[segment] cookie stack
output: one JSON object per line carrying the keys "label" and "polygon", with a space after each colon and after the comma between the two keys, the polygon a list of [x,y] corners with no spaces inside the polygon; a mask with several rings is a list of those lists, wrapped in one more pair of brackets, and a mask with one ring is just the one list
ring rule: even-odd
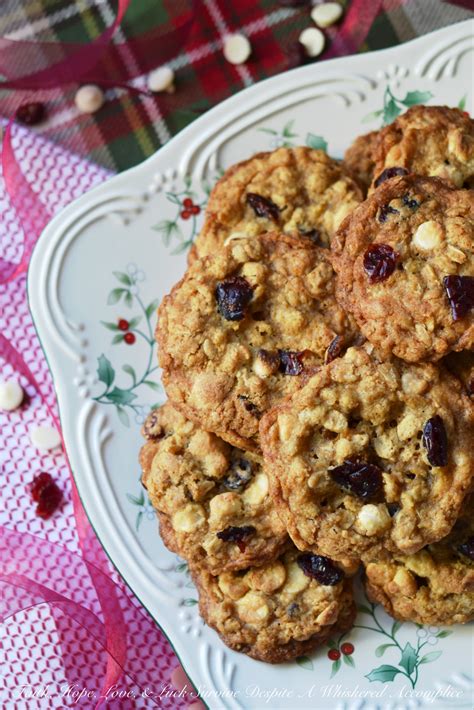
{"label": "cookie stack", "polygon": [[355,613],[350,579],[362,564],[368,594],[396,618],[431,624],[462,623],[474,618],[474,454],[474,190],[474,122],[461,111],[442,107],[416,107],[382,130],[357,139],[341,164],[317,149],[285,148],[256,156],[229,169],[211,193],[204,226],[190,253],[188,272],[160,305],[156,335],[168,402],[150,414],[142,431],[147,441],[141,451],[142,481],[159,516],[161,535],[167,547],[187,560],[199,593],[200,613],[230,647],[266,662],[281,662],[309,652],[332,636],[351,628]]}

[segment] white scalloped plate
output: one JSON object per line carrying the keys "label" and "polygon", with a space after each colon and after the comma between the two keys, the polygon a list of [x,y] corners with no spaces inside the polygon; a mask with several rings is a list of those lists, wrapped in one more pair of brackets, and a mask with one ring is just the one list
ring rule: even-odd
{"label": "white scalloped plate", "polygon": [[[339,158],[355,136],[376,127],[415,100],[455,106],[464,101],[472,113],[474,21],[467,21],[396,48],[334,60],[297,69],[254,86],[229,99],[198,120],[143,164],[119,175],[77,200],[50,223],[39,241],[32,258],[28,282],[31,311],[54,378],[68,454],[85,508],[99,537],[118,570],[168,636],[193,681],[211,708],[359,708],[472,707],[473,686],[472,626],[445,630],[396,624],[378,608],[371,607],[359,591],[359,602],[367,608],[358,615],[357,628],[334,643],[340,660],[330,660],[327,647],[303,660],[278,667],[262,664],[227,649],[197,615],[196,594],[181,563],[159,541],[152,509],[141,491],[137,455],[140,444],[139,426],[150,406],[164,399],[151,340],[155,308],[146,309],[154,299],[161,298],[184,273],[186,248],[199,226],[202,213],[182,216],[180,204],[186,197],[202,209],[208,189],[221,169],[256,152],[285,144],[307,143],[314,146],[327,144],[329,153]],[[112,329],[120,317],[128,321],[135,343],[121,341],[124,331]],[[353,644],[353,653],[341,653],[341,643]]]}

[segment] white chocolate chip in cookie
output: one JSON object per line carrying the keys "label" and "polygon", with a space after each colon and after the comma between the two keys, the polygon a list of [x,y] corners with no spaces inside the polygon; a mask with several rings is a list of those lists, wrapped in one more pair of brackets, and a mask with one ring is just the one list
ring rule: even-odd
{"label": "white chocolate chip in cookie", "polygon": [[284,584],[286,577],[286,571],[285,567],[279,560],[262,567],[252,569],[245,575],[245,580],[252,590],[261,591],[270,594],[278,589]]}
{"label": "white chocolate chip in cookie", "polygon": [[175,531],[179,532],[190,533],[204,524],[205,520],[204,510],[201,505],[192,503],[190,503],[175,513],[172,518],[172,525]]}
{"label": "white chocolate chip in cookie", "polygon": [[378,505],[368,504],[362,507],[359,512],[354,526],[359,533],[368,536],[380,534],[386,530],[391,525],[391,519],[386,507],[385,504]]}
{"label": "white chocolate chip in cookie", "polygon": [[221,573],[218,578],[218,585],[223,594],[229,596],[232,600],[237,600],[243,597],[248,592],[249,588],[244,577],[241,577],[231,572],[225,573]]}
{"label": "white chocolate chip in cookie", "polygon": [[246,504],[253,505],[258,505],[263,502],[268,494],[269,488],[269,483],[267,475],[263,472],[259,472],[255,477],[251,484],[246,488],[242,495],[242,498]]}
{"label": "white chocolate chip in cookie", "polygon": [[287,565],[287,577],[286,582],[283,588],[284,593],[296,594],[304,590],[309,586],[310,580],[304,573],[296,562],[292,561]]}
{"label": "white chocolate chip in cookie", "polygon": [[400,591],[406,596],[411,597],[415,595],[417,590],[417,586],[416,581],[410,571],[409,571],[402,567],[400,567],[394,575],[393,582]]}
{"label": "white chocolate chip in cookie", "polygon": [[244,622],[252,624],[261,624],[267,620],[270,614],[270,608],[264,595],[253,591],[250,591],[236,603],[238,613],[240,617]]}
{"label": "white chocolate chip in cookie", "polygon": [[444,237],[443,230],[440,224],[432,220],[429,220],[419,225],[412,239],[414,246],[424,251],[428,251],[436,249],[441,243]]}
{"label": "white chocolate chip in cookie", "polygon": [[209,526],[212,528],[220,528],[223,522],[228,520],[241,514],[243,509],[241,498],[237,493],[227,492],[215,496],[210,500],[209,507]]}

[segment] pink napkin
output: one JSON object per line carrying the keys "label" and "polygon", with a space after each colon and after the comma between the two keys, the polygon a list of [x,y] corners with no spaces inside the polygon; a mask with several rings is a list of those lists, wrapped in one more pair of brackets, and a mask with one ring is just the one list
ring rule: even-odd
{"label": "pink napkin", "polygon": [[[101,695],[109,685],[107,707],[125,708],[144,707],[180,708],[190,702],[172,696],[171,673],[178,663],[166,639],[122,582],[93,537],[84,517],[73,510],[74,491],[65,456],[61,450],[43,454],[32,446],[29,435],[30,427],[42,424],[52,425],[57,414],[52,380],[28,310],[25,273],[0,287],[0,352],[10,363],[0,359],[0,379],[19,379],[28,395],[23,407],[11,413],[0,412],[0,462],[1,466],[0,543],[0,589],[1,609],[5,622],[3,674],[6,680],[2,699],[5,707],[51,708],[76,706],[94,708],[105,702]],[[108,177],[108,172],[46,141],[31,131],[16,127],[12,145],[23,173],[49,213],[54,214],[69,202]],[[41,471],[49,472],[63,491],[65,500],[61,508],[47,521],[37,518],[27,485]],[[21,254],[22,229],[6,195],[3,178],[0,183],[0,202],[2,213],[0,224],[0,254],[4,261],[18,261]],[[94,555],[94,568],[84,562],[76,520],[82,525],[83,547]],[[24,359],[24,375],[10,351],[10,345]]]}

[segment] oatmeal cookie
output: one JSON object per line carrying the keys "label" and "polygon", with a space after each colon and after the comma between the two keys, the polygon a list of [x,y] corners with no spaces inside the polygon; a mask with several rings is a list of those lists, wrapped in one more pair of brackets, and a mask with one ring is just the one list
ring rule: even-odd
{"label": "oatmeal cookie", "polygon": [[374,178],[375,162],[374,154],[380,133],[380,131],[372,131],[370,133],[357,137],[345,153],[343,163],[347,170],[364,189],[365,195]]}
{"label": "oatmeal cookie", "polygon": [[191,573],[199,591],[199,605],[201,614],[208,625],[215,629],[222,639],[230,648],[247,654],[256,659],[272,663],[284,662],[310,652],[336,634],[343,633],[351,628],[355,615],[355,609],[350,580],[344,578],[344,574],[331,560],[307,553],[302,555],[292,547],[277,560],[267,565],[237,572],[229,572],[213,576],[204,570],[194,570],[191,566]]}
{"label": "oatmeal cookie", "polygon": [[414,106],[381,131],[375,147],[374,156],[375,165],[374,170],[375,179],[373,185],[375,187],[396,171],[440,178],[459,188],[474,187],[474,121],[464,112],[458,109],[441,106],[421,106]]}
{"label": "oatmeal cookie", "polygon": [[394,556],[387,561],[382,561],[369,563],[366,568],[366,587],[368,595],[373,601],[381,603],[389,614],[401,620],[409,620],[420,624],[441,625],[450,625],[456,623],[465,623],[474,619],[474,506],[472,500],[464,515],[457,523],[448,537],[423,549],[411,556]]}
{"label": "oatmeal cookie", "polygon": [[377,559],[386,550],[406,554],[411,554],[448,534],[455,522],[465,498],[474,486],[474,459],[472,455],[474,428],[474,407],[455,378],[435,365],[407,365],[400,361],[380,362],[364,348],[349,348],[345,355],[319,370],[301,390],[270,411],[261,421],[261,442],[272,495],[296,547],[344,561],[349,557]]}
{"label": "oatmeal cookie", "polygon": [[196,261],[160,307],[157,334],[164,384],[169,398],[185,415],[236,446],[249,450],[258,450],[258,425],[260,416],[281,398],[299,388],[302,378],[327,358],[334,358],[355,335],[354,329],[334,297],[334,274],[325,249],[315,247],[310,240],[277,233],[246,239],[234,240],[216,256]]}
{"label": "oatmeal cookie", "polygon": [[195,565],[203,565],[213,574],[260,564],[277,557],[287,541],[286,531],[275,510],[268,491],[268,480],[257,457],[252,457],[226,443],[213,434],[205,432],[197,425],[189,421],[167,402],[159,409],[152,411],[145,422],[143,433],[147,439],[140,456],[143,473],[143,483],[160,518],[160,530],[165,543],[169,548]]}
{"label": "oatmeal cookie", "polygon": [[388,180],[347,218],[332,243],[332,261],[338,276],[336,294],[342,305],[353,315],[363,334],[387,358],[391,353],[409,362],[435,361],[452,351],[474,348],[474,191],[453,189],[439,179],[408,176]]}
{"label": "oatmeal cookie", "polygon": [[451,353],[443,360],[443,364],[462,382],[466,392],[471,398],[474,398],[474,352],[470,351],[461,351],[463,352]]}
{"label": "oatmeal cookie", "polygon": [[308,235],[319,245],[328,246],[332,236],[345,217],[363,198],[360,188],[348,175],[341,164],[327,156],[323,151],[302,147],[292,148],[281,148],[272,152],[260,153],[245,161],[232,166],[217,183],[209,198],[204,225],[194,244],[191,259],[215,253],[232,235],[242,233],[250,237],[266,232],[276,230],[281,232]]}

